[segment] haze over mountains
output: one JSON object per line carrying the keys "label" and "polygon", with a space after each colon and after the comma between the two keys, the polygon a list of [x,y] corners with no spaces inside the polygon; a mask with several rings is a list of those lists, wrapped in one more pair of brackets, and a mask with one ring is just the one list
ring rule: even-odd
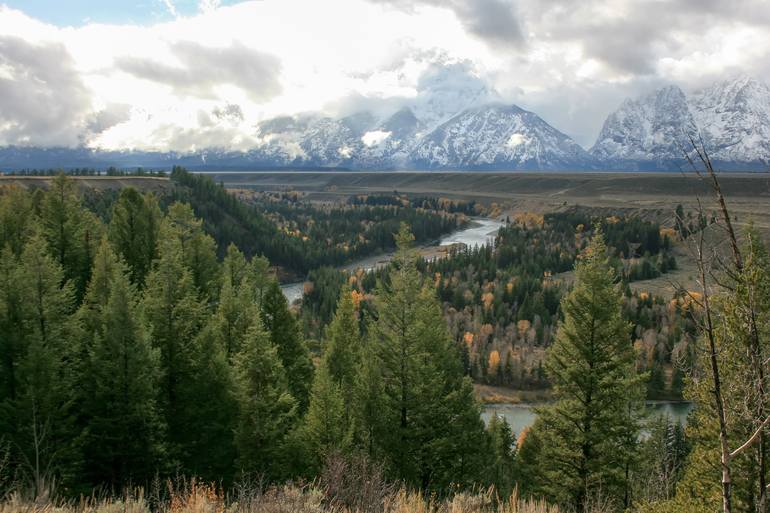
{"label": "haze over mountains", "polygon": [[456,89],[437,86],[431,93],[385,117],[365,110],[339,119],[316,114],[280,117],[264,121],[256,127],[259,144],[247,151],[231,151],[211,148],[189,153],[130,152],[59,148],[9,147],[0,149],[0,168],[101,167],[168,167],[175,164],[196,168],[343,168],[372,170],[405,169],[428,170],[676,170],[682,159],[682,147],[687,145],[687,136],[699,130],[711,155],[725,169],[762,169],[770,157],[770,87],[754,78],[742,77],[721,82],[688,94],[673,84],[638,98],[625,100],[606,120],[594,146],[587,150],[534,113],[501,101],[494,91],[481,87]]}

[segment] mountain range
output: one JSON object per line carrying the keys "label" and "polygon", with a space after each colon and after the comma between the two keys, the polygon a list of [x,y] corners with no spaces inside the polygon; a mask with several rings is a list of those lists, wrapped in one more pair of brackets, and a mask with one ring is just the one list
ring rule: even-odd
{"label": "mountain range", "polygon": [[199,169],[335,168],[380,170],[397,169],[434,170],[678,170],[690,136],[702,138],[712,158],[725,169],[763,169],[770,158],[770,87],[754,78],[743,77],[721,82],[688,94],[673,84],[634,99],[627,99],[607,118],[595,143],[588,151],[534,113],[500,101],[495,93],[483,88],[466,91],[438,90],[430,99],[408,105],[384,118],[367,111],[339,118],[313,114],[273,118],[257,125],[258,144],[247,152],[210,149],[188,153],[96,150],[81,148],[0,147],[0,169],[75,167],[131,167],[166,168],[176,164]]}

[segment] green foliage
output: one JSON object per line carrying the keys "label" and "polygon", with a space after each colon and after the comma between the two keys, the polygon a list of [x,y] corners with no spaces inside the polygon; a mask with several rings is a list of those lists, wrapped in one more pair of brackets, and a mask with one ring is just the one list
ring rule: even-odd
{"label": "green foliage", "polygon": [[156,392],[160,374],[159,351],[152,346],[138,302],[136,288],[130,283],[127,270],[103,240],[96,255],[96,264],[79,317],[82,324],[82,341],[87,344],[82,353],[85,360],[78,377],[77,388],[80,395],[78,413],[86,427],[78,438],[79,449],[82,453],[82,472],[93,486],[101,484],[117,487],[129,481],[148,482],[158,469],[162,468],[163,454],[164,427],[157,407]]}
{"label": "green foliage", "polygon": [[165,202],[181,201],[191,205],[198,216],[204,220],[206,230],[214,237],[222,251],[232,242],[248,255],[262,255],[300,277],[319,267],[340,265],[362,257],[390,250],[395,247],[394,233],[402,221],[409,222],[421,242],[431,240],[458,227],[457,217],[404,205],[369,207],[370,206],[322,208],[296,200],[296,194],[286,193],[283,198],[255,197],[248,203],[240,200],[212,181],[210,177],[192,174],[176,166],[170,177],[177,185]]}
{"label": "green foliage", "polygon": [[264,296],[261,310],[264,327],[268,331],[271,343],[276,347],[283,366],[286,370],[291,394],[297,400],[299,412],[304,412],[307,407],[309,394],[309,389],[312,382],[313,366],[309,353],[301,334],[300,328],[295,316],[290,311],[286,299],[277,283],[274,279],[268,286]]}
{"label": "green foliage", "polygon": [[235,434],[235,442],[238,449],[238,469],[244,474],[257,473],[271,480],[275,480],[284,477],[288,463],[286,453],[287,435],[294,425],[297,414],[297,403],[290,393],[287,376],[276,347],[271,341],[269,335],[258,322],[249,329],[240,351],[234,356],[234,364],[237,406],[238,410]]}
{"label": "green foliage", "polygon": [[464,379],[459,357],[446,328],[438,302],[432,290],[424,285],[416,268],[416,259],[410,245],[413,237],[403,225],[397,237],[399,250],[394,261],[395,268],[388,283],[383,283],[377,298],[377,320],[370,329],[375,373],[367,378],[380,380],[382,395],[375,443],[385,457],[393,476],[427,490],[445,489],[450,483],[467,484],[477,478],[478,448],[483,442],[483,426],[469,380]]}
{"label": "green foliage", "polygon": [[305,417],[301,435],[303,439],[309,459],[307,469],[312,475],[320,471],[324,462],[332,455],[350,450],[352,445],[353,427],[350,416],[345,413],[350,404],[345,402],[342,388],[331,376],[327,365],[322,364],[315,374],[308,411]]}
{"label": "green foliage", "polygon": [[21,188],[13,186],[6,189],[0,197],[0,248],[9,247],[13,255],[20,255],[25,241],[31,236],[32,222],[35,213],[31,196]]}
{"label": "green foliage", "polygon": [[203,325],[206,310],[194,283],[191,271],[185,266],[180,246],[175,239],[166,239],[160,250],[160,256],[153,269],[148,275],[142,306],[150,326],[150,333],[154,347],[160,349],[162,372],[160,402],[168,428],[170,456],[180,462],[186,457],[185,442],[195,436],[189,423],[195,416],[201,398],[190,397],[187,391],[194,386],[198,378],[194,373],[194,347],[195,339]]}
{"label": "green foliage", "polygon": [[71,316],[74,306],[74,291],[70,283],[64,281],[64,270],[48,253],[46,243],[40,236],[34,236],[26,242],[18,261],[6,252],[9,261],[3,263],[3,285],[12,287],[3,296],[3,327],[10,331],[4,333],[3,395],[0,399],[1,437],[9,439],[13,444],[15,460],[24,463],[23,468],[38,493],[48,486],[48,469],[57,465],[65,465],[70,444],[66,430],[69,423],[67,404],[70,391],[65,365],[72,353],[71,343],[73,330]]}
{"label": "green foliage", "polygon": [[[750,229],[745,233],[745,243],[743,248],[744,266],[741,272],[723,279],[732,281],[732,290],[725,289],[712,297],[714,327],[726,420],[726,429],[731,450],[737,447],[750,438],[766,415],[770,408],[765,395],[764,405],[756,392],[757,375],[752,357],[758,357],[760,362],[765,362],[769,351],[770,331],[770,261],[765,247],[754,230]],[[676,506],[717,510],[721,506],[720,483],[721,476],[719,430],[712,383],[707,374],[710,368],[704,351],[696,362],[698,366],[694,379],[688,380],[685,394],[699,405],[690,416],[687,429],[693,448],[683,478],[672,501]],[[759,480],[757,469],[759,443],[752,448],[731,459],[733,511],[756,511]],[[760,345],[754,347],[749,321],[753,315],[756,322]]]}
{"label": "green foliage", "polygon": [[607,252],[602,236],[597,233],[576,265],[576,285],[562,303],[564,317],[554,345],[548,350],[546,369],[553,384],[555,402],[539,410],[541,422],[538,433],[542,441],[540,477],[546,492],[554,499],[582,511],[601,495],[622,505],[628,496],[627,469],[636,464],[639,415],[643,396],[634,365],[636,356],[628,337],[629,324],[621,318],[621,294],[614,273],[608,262]]}
{"label": "green foliage", "polygon": [[160,230],[161,244],[161,257],[166,252],[173,251],[178,253],[182,261],[191,274],[193,283],[200,293],[211,298],[216,297],[216,288],[219,269],[216,254],[216,244],[213,238],[204,232],[201,220],[196,218],[192,209],[188,204],[174,203],[169,208]]}
{"label": "green foliage", "polygon": [[82,298],[89,279],[93,256],[104,229],[95,215],[83,208],[74,183],[63,175],[59,175],[51,181],[50,189],[44,195],[40,210],[42,233],[46,240],[51,254],[64,270],[65,278],[73,282],[77,299]]}
{"label": "green foliage", "polygon": [[108,229],[110,242],[129,267],[132,281],[141,285],[150,269],[152,262],[157,257],[157,247],[161,217],[161,213],[155,197],[150,195],[142,195],[135,189],[130,187],[121,190],[120,194],[113,207],[111,219]]}
{"label": "green foliage", "polygon": [[490,451],[486,464],[490,482],[495,488],[499,497],[510,497],[516,484],[516,443],[510,426],[505,418],[493,413],[486,430],[490,440]]}

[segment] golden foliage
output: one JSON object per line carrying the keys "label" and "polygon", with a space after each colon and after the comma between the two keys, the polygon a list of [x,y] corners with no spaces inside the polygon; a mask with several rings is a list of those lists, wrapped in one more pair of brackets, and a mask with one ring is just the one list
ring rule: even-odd
{"label": "golden foliage", "polygon": [[675,238],[677,233],[675,229],[674,228],[666,227],[661,227],[659,233],[661,237],[661,238],[668,237],[669,239],[673,239]]}
{"label": "golden foliage", "polygon": [[469,350],[473,343],[474,339],[474,334],[471,332],[465,332],[463,337],[464,343],[468,346]]}
{"label": "golden foliage", "polygon": [[482,295],[482,299],[483,305],[485,310],[489,310],[491,308],[492,304],[494,301],[494,294],[491,292],[486,292]]}
{"label": "golden foliage", "polygon": [[360,304],[364,299],[364,294],[355,290],[351,290],[351,295],[354,305],[356,309],[359,309]]}
{"label": "golden foliage", "polygon": [[528,320],[524,319],[517,321],[517,328],[520,336],[523,337],[530,328],[532,323]]}
{"label": "golden foliage", "polygon": [[313,292],[314,288],[314,283],[310,281],[306,281],[303,285],[303,292],[305,295],[309,295]]}
{"label": "golden foliage", "polygon": [[494,350],[489,353],[488,368],[490,373],[495,374],[497,373],[497,370],[500,363],[500,356],[498,350]]}

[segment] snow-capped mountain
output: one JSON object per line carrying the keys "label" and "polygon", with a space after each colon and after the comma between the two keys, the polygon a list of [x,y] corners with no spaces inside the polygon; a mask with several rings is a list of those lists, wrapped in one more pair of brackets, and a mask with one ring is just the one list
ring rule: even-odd
{"label": "snow-capped mountain", "polygon": [[721,82],[696,92],[691,97],[689,103],[697,125],[701,130],[714,158],[730,162],[753,162],[770,160],[770,87],[756,79],[744,77],[736,80]]}
{"label": "snow-capped mountain", "polygon": [[527,169],[583,169],[592,167],[594,163],[590,155],[569,137],[555,129],[535,114],[513,105],[494,104],[467,109],[449,120],[424,137],[411,153],[410,159],[414,166],[420,168]]}
{"label": "snow-capped mountain", "polygon": [[607,118],[596,142],[590,151],[593,156],[610,166],[622,168],[635,167],[670,167],[671,162],[682,160],[684,148],[689,148],[689,135],[697,136],[699,132],[712,159],[724,163],[739,164],[754,163],[770,159],[770,87],[752,78],[740,78],[718,83],[693,93],[689,97],[677,86],[668,86],[636,99],[628,99]]}
{"label": "snow-capped mountain", "polygon": [[274,118],[257,124],[254,136],[257,142],[248,152],[214,148],[185,153],[20,147],[0,148],[0,169],[75,167],[131,167],[170,168],[173,164],[202,169],[310,168],[502,170],[677,169],[691,136],[700,133],[712,158],[724,169],[754,169],[770,159],[770,87],[752,78],[743,78],[718,83],[688,95],[674,84],[641,97],[624,101],[607,119],[590,153],[531,111],[489,100],[497,95],[478,81],[465,78],[449,87],[445,77],[421,86],[422,93],[397,111],[383,117],[366,111],[338,118],[312,113]]}
{"label": "snow-capped mountain", "polygon": [[684,93],[679,87],[672,85],[658,90],[637,99],[628,99],[623,102],[619,109],[611,114],[606,120],[591,153],[600,160],[612,162],[626,160],[635,161],[681,158],[681,150],[689,134],[693,132],[695,124]]}
{"label": "snow-capped mountain", "polygon": [[535,114],[513,105],[489,104],[484,106],[465,109],[431,131],[426,129],[426,122],[418,118],[409,107],[405,107],[383,120],[376,120],[370,113],[361,113],[336,120],[328,117],[280,118],[260,124],[259,131],[263,146],[248,153],[253,162],[263,165],[346,167],[364,169],[557,169],[596,167],[592,158],[570,138],[549,125]]}

